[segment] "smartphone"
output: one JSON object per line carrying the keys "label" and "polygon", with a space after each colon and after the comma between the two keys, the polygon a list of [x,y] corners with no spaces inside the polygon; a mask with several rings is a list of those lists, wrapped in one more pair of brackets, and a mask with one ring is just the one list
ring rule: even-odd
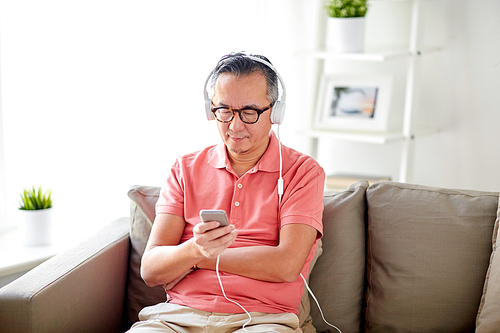
{"label": "smartphone", "polygon": [[203,222],[214,221],[218,221],[220,224],[219,228],[225,226],[229,225],[229,224],[226,213],[224,210],[201,210],[200,213],[200,217]]}

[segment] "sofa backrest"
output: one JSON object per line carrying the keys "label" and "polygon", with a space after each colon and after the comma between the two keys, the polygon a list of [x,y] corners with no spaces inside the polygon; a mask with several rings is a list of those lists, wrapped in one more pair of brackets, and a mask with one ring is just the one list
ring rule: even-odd
{"label": "sofa backrest", "polygon": [[[366,181],[354,183],[344,192],[324,196],[322,252],[310,274],[310,285],[322,308],[326,319],[344,332],[473,332],[479,303],[482,297],[486,308],[481,317],[484,327],[500,327],[500,319],[495,318],[495,309],[500,309],[500,288],[490,282],[490,297],[485,298],[483,287],[492,251],[492,238],[495,221],[497,231],[499,222],[498,193],[464,190],[453,190],[390,182],[377,183],[369,187]],[[128,316],[133,321],[137,321],[137,314],[144,306],[156,304],[165,300],[165,293],[161,287],[151,288],[146,286],[140,276],[140,262],[155,216],[154,207],[160,191],[159,187],[133,186],[129,192],[131,203],[131,253],[127,299]],[[319,331],[334,330],[324,323],[316,305],[310,305],[313,326]],[[309,323],[309,304],[303,299],[300,315],[303,321]],[[492,257],[490,262],[496,262],[496,267],[490,268],[492,276],[500,276],[500,260]],[[311,332],[310,327],[303,327],[304,332]]]}

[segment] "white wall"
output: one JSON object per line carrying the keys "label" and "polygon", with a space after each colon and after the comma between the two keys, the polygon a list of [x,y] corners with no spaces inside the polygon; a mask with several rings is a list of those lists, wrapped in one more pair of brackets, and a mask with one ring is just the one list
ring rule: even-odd
{"label": "white wall", "polygon": [[[442,133],[418,141],[416,145],[414,181],[429,185],[500,191],[500,154],[498,149],[500,116],[500,2],[495,0],[444,1],[445,17],[445,39],[443,54],[439,56],[442,68],[439,72],[444,74],[438,91],[430,92],[426,89],[421,98],[423,108],[430,108],[434,105],[440,105],[435,110],[436,118],[444,124]],[[435,67],[428,65],[422,75],[428,88],[437,80]],[[432,95],[426,98],[426,93]]]}
{"label": "white wall", "polygon": [[[498,149],[500,116],[500,2],[493,0],[481,0],[477,1],[446,1],[447,41],[443,57],[443,66],[445,70],[445,83],[440,103],[444,108],[447,124],[442,134],[434,140],[430,138],[417,147],[416,179],[422,182],[438,185],[499,191],[500,187],[500,154]],[[432,72],[427,72],[428,77],[432,79]],[[441,98],[438,94],[435,99]]]}
{"label": "white wall", "polygon": [[[23,187],[40,184],[53,189],[60,227],[85,233],[128,213],[127,189],[134,184],[161,185],[168,169],[175,157],[218,141],[215,125],[204,120],[202,90],[204,80],[220,56],[228,52],[244,50],[269,56],[287,83],[287,115],[280,131],[285,144],[305,151],[305,139],[297,134],[307,112],[309,60],[300,51],[312,47],[318,1],[300,0],[197,0],[176,2],[159,0],[137,1],[100,0],[80,1],[54,0],[1,0],[0,4],[1,64],[6,175],[7,210],[15,215],[19,192]],[[500,141],[499,122],[500,20],[500,3],[495,0],[442,0],[440,5],[444,15],[438,26],[426,26],[426,37],[445,41],[437,71],[433,64],[423,63],[422,78],[427,84],[420,102],[443,125],[441,134],[424,138],[416,144],[414,182],[428,185],[493,190],[500,189],[499,158],[494,145]],[[366,168],[365,156],[371,157],[370,168],[377,173],[398,174],[398,146],[375,147],[334,141],[320,150],[327,155],[319,160],[328,172],[341,167],[356,171]],[[382,19],[372,24],[382,24],[395,13],[381,10]],[[182,111],[182,117],[177,117],[173,111]]]}

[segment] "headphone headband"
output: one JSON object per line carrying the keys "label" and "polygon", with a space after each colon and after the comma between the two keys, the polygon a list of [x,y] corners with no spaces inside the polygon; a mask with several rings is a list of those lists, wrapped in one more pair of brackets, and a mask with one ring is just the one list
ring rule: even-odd
{"label": "headphone headband", "polygon": [[[286,102],[286,89],[283,80],[280,75],[272,64],[265,60],[251,55],[241,54],[237,56],[239,56],[247,58],[265,65],[273,71],[276,75],[282,87],[282,91],[281,98],[278,99],[273,106],[270,117],[272,124],[281,124],[283,120]],[[205,107],[206,115],[208,120],[215,120],[215,117],[211,110],[212,101],[209,96],[207,90],[208,85],[210,80],[215,73],[220,64],[226,61],[232,57],[227,57],[229,58],[224,58],[219,61],[216,66],[211,72],[205,81],[204,90]]]}

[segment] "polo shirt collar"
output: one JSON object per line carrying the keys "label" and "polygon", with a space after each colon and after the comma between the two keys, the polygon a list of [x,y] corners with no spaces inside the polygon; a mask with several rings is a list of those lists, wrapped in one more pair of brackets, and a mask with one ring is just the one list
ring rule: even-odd
{"label": "polo shirt collar", "polygon": [[[275,172],[279,171],[279,143],[275,134],[272,130],[269,132],[270,142],[267,149],[257,164],[252,170],[257,171]],[[212,166],[216,168],[225,168],[229,170],[231,168],[227,153],[226,146],[222,140],[220,143],[216,145],[212,151],[213,153],[208,162]]]}

